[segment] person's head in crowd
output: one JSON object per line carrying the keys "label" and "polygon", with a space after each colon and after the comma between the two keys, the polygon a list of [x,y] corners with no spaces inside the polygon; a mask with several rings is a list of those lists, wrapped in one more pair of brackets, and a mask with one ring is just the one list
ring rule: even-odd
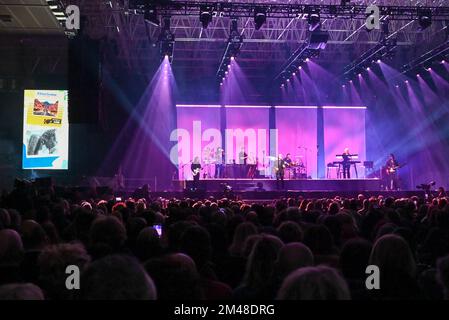
{"label": "person's head in crowd", "polygon": [[116,211],[120,211],[126,208],[126,203],[124,202],[118,202],[114,204],[112,208],[112,213]]}
{"label": "person's head in crowd", "polygon": [[438,259],[436,264],[437,268],[437,278],[438,282],[443,290],[445,300],[449,300],[449,255],[443,257]]}
{"label": "person's head in crowd", "polygon": [[93,211],[85,208],[78,207],[73,209],[73,215],[74,217],[72,226],[73,232],[72,236],[74,239],[82,241],[84,244],[88,244],[89,236],[90,229],[92,224],[95,219],[95,215]]}
{"label": "person's head in crowd", "polygon": [[146,221],[144,218],[140,217],[132,217],[130,218],[129,218],[126,225],[128,246],[129,244],[130,248],[131,249],[135,249],[135,243],[138,235],[147,225]]}
{"label": "person's head in crowd", "polygon": [[394,204],[395,201],[393,197],[387,197],[384,202],[384,206],[387,208],[392,208]]}
{"label": "person's head in crowd", "polygon": [[293,271],[299,268],[308,267],[314,265],[314,258],[312,253],[308,247],[301,243],[297,242],[290,242],[292,243],[285,244],[280,250],[277,260],[277,268],[279,273],[280,279],[283,279],[289,274]]}
{"label": "person's head in crowd", "polygon": [[449,254],[449,241],[448,234],[444,229],[434,227],[429,230],[422,243],[420,248],[421,260],[426,263],[432,266],[435,266],[436,261],[438,258]]}
{"label": "person's head in crowd", "polygon": [[328,210],[328,214],[331,215],[336,215],[340,210],[340,206],[338,202],[335,201],[331,203]]}
{"label": "person's head in crowd", "polygon": [[376,239],[378,239],[383,236],[388,234],[392,234],[397,227],[398,226],[394,224],[389,222],[387,223],[385,223],[379,226],[376,235]]}
{"label": "person's head in crowd", "polygon": [[258,240],[262,238],[262,235],[260,234],[253,234],[255,235],[248,236],[244,242],[242,249],[241,254],[243,258],[248,258],[255,244]]}
{"label": "person's head in crowd", "polygon": [[217,223],[211,223],[206,226],[206,228],[209,233],[211,242],[212,254],[215,257],[222,257],[228,255],[228,236],[224,225]]}
{"label": "person's head in crowd", "polygon": [[60,237],[57,229],[55,225],[50,221],[45,221],[47,222],[43,222],[41,225],[45,232],[47,236],[50,245],[51,244],[56,244],[60,242]]}
{"label": "person's head in crowd", "polygon": [[44,229],[40,224],[33,220],[23,220],[21,228],[22,238],[25,250],[41,251],[49,242],[49,239]]}
{"label": "person's head in crowd", "polygon": [[183,233],[189,228],[194,225],[195,225],[195,223],[188,221],[178,221],[168,226],[167,230],[168,234],[167,236],[168,240],[168,249],[174,252],[179,251],[181,243],[181,238]]}
{"label": "person's head in crowd", "polygon": [[120,253],[123,249],[126,239],[126,231],[122,223],[116,218],[112,216],[97,218],[92,225],[90,230],[89,241],[90,245],[89,250],[94,259],[109,254],[116,253]]}
{"label": "person's head in crowd", "polygon": [[316,255],[325,255],[333,253],[333,245],[334,245],[332,236],[327,227],[323,225],[313,225],[307,229],[304,236],[303,243]]}
{"label": "person's head in crowd", "polygon": [[0,208],[0,230],[2,229],[6,229],[11,227],[11,219],[10,214],[7,209]]}
{"label": "person's head in crowd", "polygon": [[109,255],[91,263],[81,275],[80,298],[84,300],[155,300],[157,296],[156,288],[153,281],[136,259],[130,256],[122,255]]}
{"label": "person's head in crowd", "polygon": [[256,226],[252,223],[248,222],[243,222],[245,223],[240,223],[236,228],[234,232],[233,240],[229,248],[229,253],[233,256],[241,256],[244,248],[244,244],[246,240],[249,236],[257,234],[257,230]]}
{"label": "person's head in crowd", "polygon": [[157,256],[161,254],[163,250],[160,238],[156,230],[152,227],[147,227],[142,229],[139,234],[136,241],[136,254],[139,259],[143,262],[149,259]]}
{"label": "person's head in crowd", "polygon": [[243,285],[251,289],[260,290],[271,289],[269,286],[273,284],[274,278],[275,264],[279,252],[283,245],[282,241],[277,237],[270,235],[262,235],[260,239],[255,243],[247,261],[246,269],[243,281]]}
{"label": "person's head in crowd", "polygon": [[209,232],[204,228],[200,226],[192,226],[185,230],[181,237],[180,246],[180,252],[188,255],[194,260],[197,267],[200,273],[205,265],[210,260],[212,252],[211,240]]}
{"label": "person's head in crowd", "polygon": [[360,238],[355,238],[347,241],[343,246],[340,255],[339,263],[340,265],[340,269],[342,273],[346,279],[361,279],[366,277],[366,268],[369,264],[369,260],[372,248],[372,244],[368,241],[364,239]]}
{"label": "person's head in crowd", "polygon": [[9,229],[0,230],[0,266],[8,266],[10,265],[17,266],[21,263],[24,254],[24,250],[21,237],[15,230]]}
{"label": "person's head in crowd", "polygon": [[370,255],[369,264],[378,266],[381,272],[390,274],[403,273],[411,277],[415,277],[416,266],[413,255],[406,241],[400,236],[392,234],[388,234],[377,239],[373,246],[372,251]]}
{"label": "person's head in crowd", "polygon": [[259,219],[257,213],[254,211],[251,211],[247,212],[245,217],[246,221],[254,224],[255,225],[259,225]]}
{"label": "person's head in crowd", "polygon": [[44,295],[41,289],[37,286],[31,283],[14,283],[12,284],[7,284],[0,286],[0,300],[44,300]]}
{"label": "person's head in crowd", "polygon": [[42,251],[38,258],[39,274],[38,283],[44,291],[47,298],[54,300],[58,300],[73,299],[76,290],[68,290],[66,286],[66,282],[68,275],[66,271],[67,266],[73,265],[78,267],[81,273],[90,261],[90,257],[81,243],[67,243],[48,246]]}
{"label": "person's head in crowd", "polygon": [[332,236],[332,239],[335,245],[340,246],[341,242],[342,226],[341,220],[336,216],[338,215],[326,215],[328,216],[324,216],[324,218],[322,221],[323,225],[328,229]]}
{"label": "person's head in crowd", "polygon": [[344,279],[340,276],[336,270],[325,266],[319,266],[317,267],[307,267],[298,269],[289,275],[284,281],[277,295],[277,299],[282,300],[350,300],[350,293],[347,285]]}
{"label": "person's head in crowd", "polygon": [[179,253],[171,254],[151,259],[145,262],[145,269],[152,279],[153,279],[158,290],[158,300],[198,300],[204,298],[200,283],[200,277],[194,261],[189,256]]}
{"label": "person's head in crowd", "polygon": [[285,244],[293,242],[301,242],[303,238],[303,233],[301,228],[296,222],[290,221],[285,221],[277,228],[277,232],[279,237]]}
{"label": "person's head in crowd", "polygon": [[407,242],[413,255],[415,256],[416,250],[417,247],[414,233],[412,229],[408,227],[397,227],[393,232],[393,234],[399,235],[401,237]]}
{"label": "person's head in crowd", "polygon": [[92,204],[87,201],[83,201],[81,204],[81,208],[85,209],[89,211],[92,211],[93,207],[92,209]]}
{"label": "person's head in crowd", "polygon": [[9,228],[19,232],[20,230],[21,225],[22,221],[22,218],[20,214],[17,210],[13,209],[9,209],[8,212],[9,212],[10,220],[10,226]]}

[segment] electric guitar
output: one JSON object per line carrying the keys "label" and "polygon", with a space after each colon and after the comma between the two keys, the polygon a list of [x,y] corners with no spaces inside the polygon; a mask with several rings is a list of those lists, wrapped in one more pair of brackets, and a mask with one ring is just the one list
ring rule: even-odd
{"label": "electric guitar", "polygon": [[192,171],[192,174],[194,177],[198,175],[203,169],[204,168],[198,168]]}
{"label": "electric guitar", "polygon": [[386,168],[386,173],[389,174],[393,174],[397,172],[397,170],[405,166],[407,164],[405,163],[400,165],[394,166],[390,166]]}

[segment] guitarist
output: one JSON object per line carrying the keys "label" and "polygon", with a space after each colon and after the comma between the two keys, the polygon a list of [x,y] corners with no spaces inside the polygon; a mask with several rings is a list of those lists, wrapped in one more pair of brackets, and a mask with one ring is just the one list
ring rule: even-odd
{"label": "guitarist", "polygon": [[398,178],[397,171],[400,167],[400,166],[394,155],[395,154],[390,154],[389,158],[386,163],[385,168],[386,166],[387,185],[387,189],[391,191],[392,190],[398,190]]}
{"label": "guitarist", "polygon": [[196,156],[193,161],[191,165],[191,169],[193,178],[193,184],[194,188],[198,188],[200,176],[200,173],[202,168],[200,162],[200,160],[198,156]]}

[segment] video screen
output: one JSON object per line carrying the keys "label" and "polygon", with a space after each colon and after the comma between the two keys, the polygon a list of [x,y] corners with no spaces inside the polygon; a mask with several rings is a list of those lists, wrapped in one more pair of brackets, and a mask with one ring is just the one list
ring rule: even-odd
{"label": "video screen", "polygon": [[24,90],[24,113],[23,138],[22,169],[30,169],[64,170],[68,169],[68,90]]}

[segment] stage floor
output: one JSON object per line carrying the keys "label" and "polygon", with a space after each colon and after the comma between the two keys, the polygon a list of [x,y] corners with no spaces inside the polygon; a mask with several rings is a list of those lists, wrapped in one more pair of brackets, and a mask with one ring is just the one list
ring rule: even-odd
{"label": "stage floor", "polygon": [[[225,185],[231,187],[233,191],[243,191],[247,192],[258,191],[334,191],[338,192],[347,191],[378,191],[382,190],[382,180],[378,179],[312,179],[284,180],[283,186],[274,179],[206,179],[200,180],[196,188],[197,189],[208,192],[221,192],[225,189]],[[174,191],[191,190],[195,188],[193,181],[177,180],[173,180]],[[257,189],[260,184],[262,189]]]}

